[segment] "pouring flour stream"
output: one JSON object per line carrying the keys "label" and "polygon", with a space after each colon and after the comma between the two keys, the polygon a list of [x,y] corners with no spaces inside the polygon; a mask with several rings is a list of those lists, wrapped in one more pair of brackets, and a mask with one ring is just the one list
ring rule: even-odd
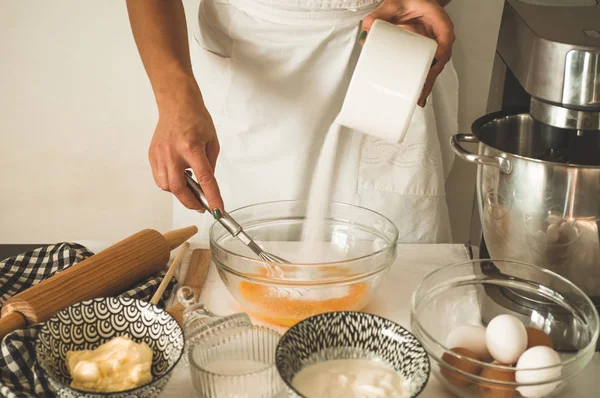
{"label": "pouring flour stream", "polygon": [[[305,220],[302,232],[302,254],[313,262],[318,262],[323,255],[327,218],[332,196],[332,187],[335,180],[335,166],[339,137],[344,127],[391,142],[399,143],[403,141],[434,57],[438,45],[435,41],[380,20],[376,20],[363,47],[350,83],[340,112],[328,130],[311,182]],[[406,54],[410,54],[411,62],[405,62]]]}

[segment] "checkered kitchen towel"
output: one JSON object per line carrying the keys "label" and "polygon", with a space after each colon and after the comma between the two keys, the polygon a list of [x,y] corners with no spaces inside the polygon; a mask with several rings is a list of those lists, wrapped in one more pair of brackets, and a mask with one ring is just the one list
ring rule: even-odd
{"label": "checkered kitchen towel", "polygon": [[[69,243],[61,243],[39,248],[30,252],[9,258],[0,262],[0,310],[2,305],[8,298],[93,255],[89,250],[79,244]],[[15,331],[6,336],[0,345],[0,397],[12,398],[29,397],[50,397],[54,396],[41,370],[35,363],[35,351],[34,347],[36,335],[41,325],[34,325],[24,329]],[[162,279],[163,273],[150,278],[121,295],[149,301]],[[172,280],[163,297],[167,297],[175,284]]]}

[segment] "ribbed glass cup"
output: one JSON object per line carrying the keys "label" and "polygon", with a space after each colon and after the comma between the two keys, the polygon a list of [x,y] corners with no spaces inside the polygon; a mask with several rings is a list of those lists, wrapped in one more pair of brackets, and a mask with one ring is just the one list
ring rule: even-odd
{"label": "ribbed glass cup", "polygon": [[283,392],[283,383],[274,365],[276,345],[281,337],[276,331],[259,326],[255,326],[249,329],[232,334],[216,335],[190,348],[189,353],[190,370],[194,387],[198,396],[205,398],[229,397],[234,398],[271,398],[280,396]]}

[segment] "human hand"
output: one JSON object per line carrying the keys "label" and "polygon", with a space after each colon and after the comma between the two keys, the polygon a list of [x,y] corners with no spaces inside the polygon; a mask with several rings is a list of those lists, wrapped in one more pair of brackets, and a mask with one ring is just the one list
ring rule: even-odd
{"label": "human hand", "polygon": [[432,38],[439,44],[435,54],[434,63],[431,67],[418,102],[419,106],[424,106],[427,98],[431,92],[436,78],[450,59],[453,44],[455,40],[453,23],[447,13],[436,0],[384,0],[375,11],[368,15],[363,21],[362,25],[361,40],[365,40],[375,20],[380,19],[416,33]]}
{"label": "human hand", "polygon": [[200,92],[192,89],[190,93],[184,93],[170,105],[159,106],[159,120],[153,136],[149,150],[149,158],[155,183],[163,190],[172,192],[185,207],[192,209],[204,211],[202,206],[187,186],[185,180],[184,173],[187,168],[191,168],[206,197],[213,212],[213,216],[219,219],[224,209],[223,202],[214,172],[220,147],[215,128],[211,117],[203,102]]}

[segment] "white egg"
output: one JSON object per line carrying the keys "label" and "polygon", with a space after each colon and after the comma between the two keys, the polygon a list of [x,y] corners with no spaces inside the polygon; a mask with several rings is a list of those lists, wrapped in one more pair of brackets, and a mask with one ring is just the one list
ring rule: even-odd
{"label": "white egg", "polygon": [[516,363],[520,356],[527,349],[527,335],[526,328],[520,320],[512,315],[505,314],[497,316],[490,321],[486,330],[486,345],[489,352],[494,359],[503,364],[510,365]]}
{"label": "white egg", "polygon": [[459,347],[466,348],[479,356],[484,361],[491,361],[492,358],[487,349],[486,342],[486,330],[483,326],[473,325],[462,325],[453,329],[448,335],[446,343],[446,347],[450,349],[452,348]]}
{"label": "white egg", "polygon": [[[557,366],[549,369],[529,370],[524,369],[534,369],[554,366],[560,364],[561,360],[557,352],[550,348],[545,346],[537,346],[529,349],[521,355],[516,366],[517,370],[515,376],[516,382],[531,384],[536,383],[540,383],[558,378],[561,374],[561,367]],[[517,389],[523,397],[530,398],[539,398],[549,395],[557,386],[560,382],[552,382],[546,384],[518,387]]]}

